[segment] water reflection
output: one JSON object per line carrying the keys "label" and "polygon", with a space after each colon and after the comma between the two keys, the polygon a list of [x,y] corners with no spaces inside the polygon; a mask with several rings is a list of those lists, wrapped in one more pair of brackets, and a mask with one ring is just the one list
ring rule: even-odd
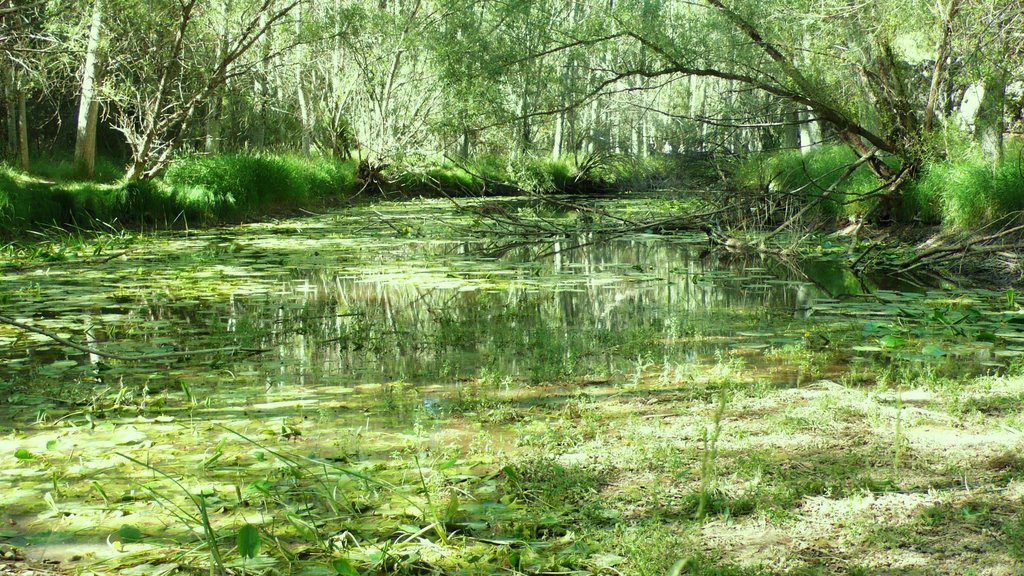
{"label": "water reflection", "polygon": [[[172,238],[147,250],[145,262],[129,261],[94,276],[55,272],[40,283],[27,274],[12,278],[14,285],[33,285],[34,291],[22,290],[18,303],[27,315],[48,315],[51,327],[72,331],[79,322],[89,327],[82,338],[95,345],[144,343],[147,350],[173,346],[207,347],[230,344],[270,348],[272,353],[250,360],[227,359],[233,373],[252,383],[318,386],[399,380],[446,385],[490,371],[532,384],[582,377],[614,378],[650,362],[679,363],[714,357],[717,351],[797,341],[805,328],[792,322],[805,317],[817,301],[871,290],[876,286],[827,261],[792,262],[758,255],[709,252],[699,238],[670,238],[639,235],[600,243],[588,235],[561,238],[547,244],[511,247],[494,258],[493,241],[452,233],[427,237],[400,236],[398,221],[456,219],[451,210],[440,203],[397,205],[383,222],[372,219],[369,209],[355,209],[332,216]],[[22,369],[4,371],[27,377],[68,351],[44,346],[5,354],[9,360],[22,359]],[[128,372],[117,378],[150,382],[156,375]],[[99,359],[74,357],[85,364]]]}

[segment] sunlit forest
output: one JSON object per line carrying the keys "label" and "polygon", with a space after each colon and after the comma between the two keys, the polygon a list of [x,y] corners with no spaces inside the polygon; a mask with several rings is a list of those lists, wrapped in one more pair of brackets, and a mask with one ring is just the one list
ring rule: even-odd
{"label": "sunlit forest", "polygon": [[388,575],[1010,576],[1024,573],[1024,305],[1016,292],[1024,283],[1024,6],[1019,0],[601,0],[0,0],[0,576],[357,576]]}

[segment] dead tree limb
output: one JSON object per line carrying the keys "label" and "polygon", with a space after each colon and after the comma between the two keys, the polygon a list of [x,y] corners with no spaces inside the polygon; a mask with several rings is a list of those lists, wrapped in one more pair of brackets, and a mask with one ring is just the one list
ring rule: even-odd
{"label": "dead tree limb", "polygon": [[191,356],[241,352],[249,354],[260,354],[270,350],[238,347],[228,347],[204,349],[189,351],[178,351],[148,354],[125,355],[108,352],[92,347],[81,344],[60,336],[53,332],[24,323],[8,317],[0,315],[0,323],[7,324],[34,333],[44,336],[58,343],[85,353],[92,354],[104,358],[128,362],[147,361]]}
{"label": "dead tree limb", "polygon": [[908,272],[923,267],[936,265],[941,262],[969,252],[980,253],[999,252],[997,251],[1019,249],[1023,244],[1019,242],[1013,243],[987,244],[1011,235],[1024,232],[1024,225],[1017,225],[986,236],[975,236],[956,244],[939,246],[920,252],[915,255],[896,264],[896,268],[901,272]]}
{"label": "dead tree limb", "polygon": [[808,211],[822,202],[828,197],[862,165],[870,160],[877,152],[878,148],[872,148],[854,162],[848,165],[839,178],[826,189],[815,199],[807,204],[795,214],[770,233],[760,240],[762,244],[779,234],[793,223],[798,220]]}

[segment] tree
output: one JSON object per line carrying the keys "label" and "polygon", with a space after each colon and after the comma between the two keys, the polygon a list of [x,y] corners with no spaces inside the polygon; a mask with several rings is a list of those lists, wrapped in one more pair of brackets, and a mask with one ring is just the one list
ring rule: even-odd
{"label": "tree", "polygon": [[47,19],[52,15],[48,13],[49,1],[36,0],[22,3],[0,2],[0,60],[8,70],[3,79],[6,89],[8,116],[9,147],[15,151],[22,170],[28,170],[30,162],[29,151],[27,101],[29,91],[41,73],[40,61],[53,40],[46,28]]}
{"label": "tree", "polygon": [[[208,50],[209,46],[225,45],[216,34],[199,26],[205,6],[194,0],[160,0],[133,6],[134,10],[121,16],[120,27],[133,29],[134,34],[118,36],[132,43],[121,47],[121,51],[134,57],[118,63],[112,75],[121,112],[117,127],[124,135],[132,151],[132,159],[126,175],[128,179],[152,178],[167,165],[190,136],[193,125],[202,110],[208,109],[215,95],[229,80],[251,73],[256,62],[243,60],[271,28],[287,17],[301,0],[291,0],[275,5],[274,0],[258,0],[239,4],[231,16],[238,21],[228,27],[232,32],[224,51]],[[159,50],[145,50],[144,45],[166,47]]]}
{"label": "tree", "polygon": [[89,35],[83,67],[81,85],[81,93],[76,132],[75,155],[75,171],[78,177],[93,178],[96,156],[96,140],[99,104],[97,92],[101,67],[99,63],[100,39],[102,23],[103,4],[102,0],[94,0],[89,30]]}

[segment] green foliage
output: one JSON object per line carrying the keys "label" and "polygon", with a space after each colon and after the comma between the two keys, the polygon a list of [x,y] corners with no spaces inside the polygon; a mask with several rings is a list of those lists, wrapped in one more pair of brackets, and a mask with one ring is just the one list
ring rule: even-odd
{"label": "green foliage", "polygon": [[[917,221],[927,224],[944,223],[952,227],[964,229],[978,226],[1024,208],[1024,163],[1021,158],[1019,145],[1008,145],[1007,159],[996,167],[981,157],[980,152],[969,142],[954,141],[947,138],[946,159],[929,161],[917,179],[904,187],[898,203],[894,207],[894,216],[901,221]],[[741,185],[774,192],[799,191],[803,203],[813,202],[840,177],[848,164],[857,159],[846,146],[832,145],[819,148],[806,155],[796,150],[753,155],[740,162],[735,171],[735,180]],[[874,200],[859,199],[877,188],[879,180],[863,165],[831,195],[816,207],[818,214],[831,218],[854,214],[863,214]]]}
{"label": "green foliage", "polygon": [[544,157],[528,157],[509,158],[493,155],[483,155],[458,164],[449,162],[440,163],[424,160],[407,159],[407,163],[399,168],[396,184],[401,191],[412,193],[443,192],[447,194],[513,193],[515,188],[535,193],[547,193],[564,192],[577,171],[566,161],[557,161]]}
{"label": "green foliage", "polygon": [[571,169],[566,163],[542,157],[523,156],[509,160],[507,170],[510,180],[526,191],[537,193],[550,193],[563,190],[570,177]]}
{"label": "green foliage", "polygon": [[98,180],[111,180],[110,183],[73,181],[70,161],[46,160],[35,165],[34,172],[59,181],[44,181],[6,165],[0,165],[0,221],[10,231],[42,225],[90,227],[93,221],[169,225],[181,220],[197,221],[238,217],[278,206],[299,206],[312,200],[343,194],[353,190],[355,185],[355,164],[324,157],[307,158],[293,155],[266,155],[189,156],[175,162],[161,179],[129,182],[117,181],[123,174],[109,162],[98,163]]}
{"label": "green foliage", "polygon": [[1019,561],[1024,561],[1024,513],[1020,513],[1003,524],[1002,529],[1003,536],[1009,553],[1013,558]]}
{"label": "green foliage", "polygon": [[[69,157],[42,157],[31,160],[31,173],[46,180],[67,182],[80,179],[76,176],[73,159]],[[93,177],[89,181],[103,183],[114,183],[123,178],[125,173],[124,168],[115,161],[107,157],[100,156],[96,158]]]}
{"label": "green foliage", "polygon": [[[87,225],[94,219],[109,222],[123,215],[120,210],[123,194],[117,185],[96,182],[44,181],[4,164],[0,164],[0,222],[9,229],[35,224],[66,226],[71,225]],[[70,165],[56,161],[39,163],[43,168],[35,168],[37,173],[45,169],[52,170],[50,176],[60,176],[59,172]]]}
{"label": "green foliage", "polygon": [[619,154],[604,158],[582,171],[593,181],[603,183],[616,189],[625,190],[649,189],[662,186],[666,181],[675,181],[677,187],[691,187],[695,180],[702,180],[706,178],[705,170],[707,163],[684,156],[653,155],[642,158]]}
{"label": "green foliage", "polygon": [[244,558],[254,558],[258,553],[261,546],[262,540],[261,536],[257,528],[251,524],[245,524],[237,533],[236,538],[236,542],[240,555]]}
{"label": "green foliage", "polygon": [[[736,179],[741,185],[774,192],[799,194],[803,203],[818,201],[824,192],[836,183],[842,176],[847,166],[856,161],[857,157],[848,147],[841,145],[826,145],[815,149],[806,154],[796,150],[752,155],[742,160],[736,170]],[[826,198],[820,201],[815,210],[819,215],[834,219],[846,215],[863,213],[869,206],[861,197],[872,192],[879,186],[879,182],[867,166],[862,165]]]}
{"label": "green foliage", "polygon": [[904,192],[905,216],[915,214],[922,220],[928,222],[938,220],[937,215],[947,225],[962,229],[975,227],[1002,217],[1009,213],[1024,209],[1024,167],[1019,156],[1011,149],[1005,161],[996,167],[976,154],[969,154],[959,157],[930,163],[925,168],[921,177]]}
{"label": "green foliage", "polygon": [[326,157],[306,158],[296,156],[263,154],[255,155],[228,154],[216,156],[195,156],[183,158],[172,164],[162,179],[178,207],[210,217],[235,217],[247,214],[257,209],[277,205],[300,205],[309,199],[347,192],[352,189],[354,181],[354,163],[343,163]]}

